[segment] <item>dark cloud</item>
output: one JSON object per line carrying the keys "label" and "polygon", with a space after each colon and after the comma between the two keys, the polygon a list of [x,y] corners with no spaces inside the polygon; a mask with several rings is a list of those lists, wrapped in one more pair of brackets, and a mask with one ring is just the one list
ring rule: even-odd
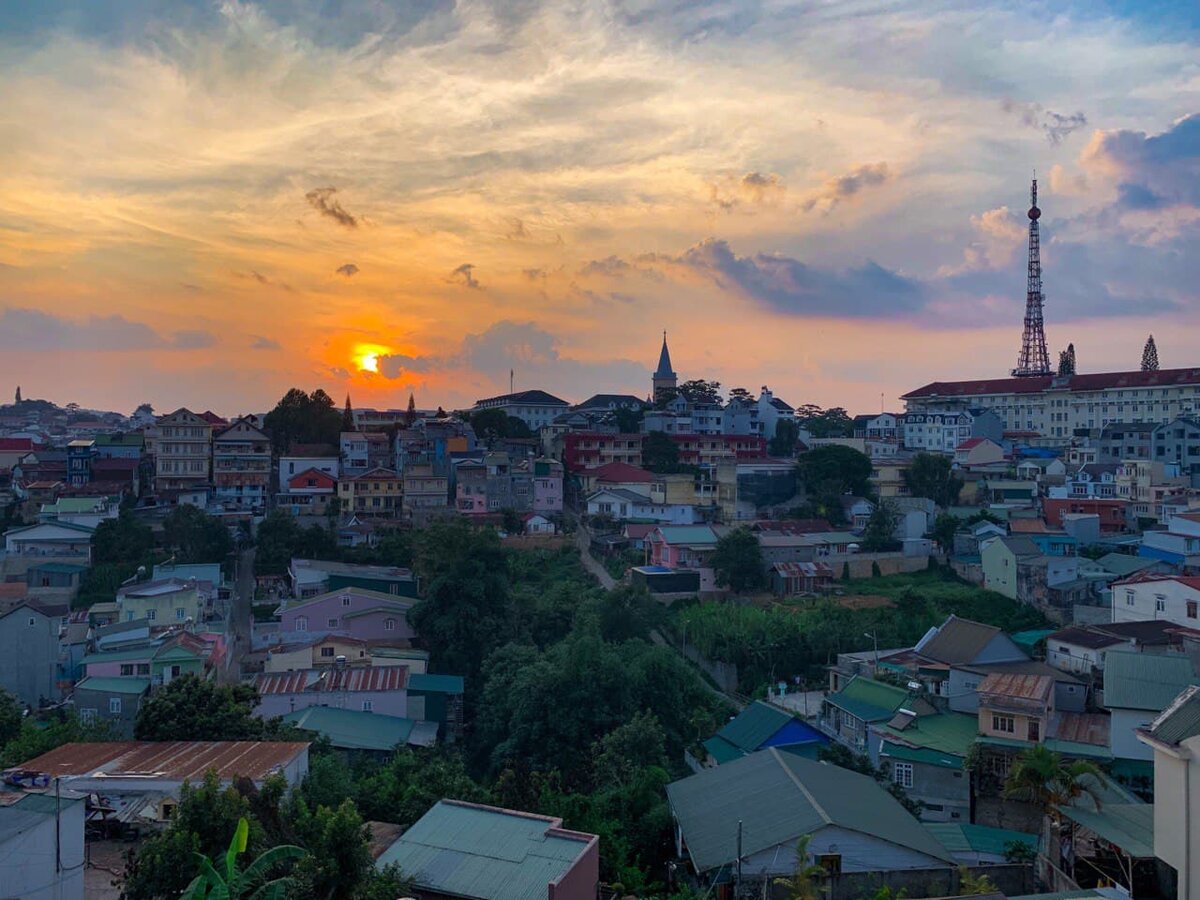
{"label": "dark cloud", "polygon": [[1200,114],[1194,114],[1180,120],[1162,134],[1150,135],[1140,131],[1122,130],[1098,133],[1082,156],[1082,165],[1108,173],[1115,173],[1119,182],[1120,202],[1136,210],[1179,204],[1200,207]]}
{"label": "dark cloud", "polygon": [[548,276],[545,270],[540,268],[526,268],[522,270],[522,274],[528,279],[532,281],[543,280]]}
{"label": "dark cloud", "polygon": [[744,174],[740,177],[728,176],[709,185],[711,202],[722,210],[730,211],[744,203],[759,205],[772,203],[784,194],[786,190],[780,176],[776,174],[753,171]]}
{"label": "dark cloud", "polygon": [[417,357],[400,354],[384,354],[377,357],[377,365],[379,374],[388,379],[398,379],[406,372],[426,372],[435,367],[439,364],[436,357]]}
{"label": "dark cloud", "polygon": [[294,289],[288,284],[283,282],[275,281],[256,270],[252,270],[248,272],[234,272],[236,276],[243,279],[252,280],[261,285],[276,287],[290,292]]}
{"label": "dark cloud", "polygon": [[322,215],[331,219],[340,225],[352,229],[358,226],[358,219],[344,209],[335,197],[338,189],[331,186],[310,190],[305,196],[308,203]]}
{"label": "dark cloud", "polygon": [[335,273],[350,278],[357,274],[360,270],[358,266],[353,263],[346,263],[335,269]]}
{"label": "dark cloud", "polygon": [[207,348],[216,345],[216,336],[210,332],[203,330],[182,330],[174,333],[171,343],[175,348],[186,350]]}
{"label": "dark cloud", "polygon": [[459,283],[468,288],[473,289],[481,289],[482,286],[474,275],[475,265],[470,263],[463,263],[454,269],[449,275],[448,280]]}
{"label": "dark cloud", "polygon": [[170,348],[185,350],[212,346],[216,341],[215,336],[204,330],[183,330],[166,337],[145,324],[127,319],[121,315],[91,316],[80,319],[61,317],[37,310],[18,308],[0,309],[0,350],[19,351],[73,351],[124,352]]}
{"label": "dark cloud", "polygon": [[591,260],[580,269],[579,275],[586,276],[622,277],[634,269],[630,263],[614,255],[600,260]]}
{"label": "dark cloud", "polygon": [[1003,111],[1018,118],[1024,126],[1042,131],[1050,143],[1057,145],[1072,133],[1086,126],[1088,119],[1082,111],[1071,114],[1063,114],[1046,109],[1039,103],[1021,103],[1006,97],[1001,103]]}
{"label": "dark cloud", "polygon": [[265,351],[276,351],[281,349],[281,345],[273,339],[263,336],[254,336],[251,345],[251,349]]}
{"label": "dark cloud", "polygon": [[816,210],[828,213],[842,202],[859,194],[867,188],[883,185],[891,179],[892,175],[886,162],[861,165],[847,173],[828,180],[822,189],[810,196],[800,205],[805,212]]}

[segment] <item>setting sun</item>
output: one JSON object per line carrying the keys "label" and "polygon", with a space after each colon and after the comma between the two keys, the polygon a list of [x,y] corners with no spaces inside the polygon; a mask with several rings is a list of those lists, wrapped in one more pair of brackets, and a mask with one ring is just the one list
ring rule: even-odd
{"label": "setting sun", "polygon": [[379,356],[390,352],[389,348],[380,345],[370,344],[360,344],[355,347],[354,358],[357,369],[362,372],[379,373]]}

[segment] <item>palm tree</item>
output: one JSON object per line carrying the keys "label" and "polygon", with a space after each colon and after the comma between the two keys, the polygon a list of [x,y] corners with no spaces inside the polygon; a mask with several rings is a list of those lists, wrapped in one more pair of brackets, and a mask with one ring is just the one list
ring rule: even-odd
{"label": "palm tree", "polygon": [[803,835],[797,842],[796,849],[797,859],[795,871],[790,877],[776,879],[774,883],[783,888],[784,896],[789,900],[819,900],[824,888],[823,881],[828,873],[823,866],[809,863],[808,847],[813,835]]}
{"label": "palm tree", "polygon": [[279,877],[256,886],[278,863],[306,856],[306,851],[294,845],[279,845],[265,852],[240,872],[237,866],[237,856],[246,851],[249,828],[247,818],[240,820],[225,857],[225,873],[223,877],[203,854],[195,854],[201,870],[181,896],[182,900],[283,900],[289,879]]}
{"label": "palm tree", "polygon": [[1056,825],[1061,823],[1060,808],[1085,795],[1090,796],[1098,809],[1101,803],[1100,790],[1107,782],[1101,770],[1093,763],[1082,760],[1068,760],[1040,744],[1020,753],[1008,776],[1003,793],[1005,798],[1033,803],[1049,815]]}

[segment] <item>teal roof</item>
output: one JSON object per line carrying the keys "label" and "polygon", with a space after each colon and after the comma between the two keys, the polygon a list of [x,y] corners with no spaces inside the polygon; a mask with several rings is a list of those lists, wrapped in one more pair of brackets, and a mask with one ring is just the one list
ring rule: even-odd
{"label": "teal roof", "polygon": [[142,694],[150,687],[150,678],[120,677],[86,677],[75,685],[75,690],[92,690],[101,692],[123,694]]}
{"label": "teal roof", "polygon": [[719,731],[717,736],[734,747],[747,751],[755,751],[768,739],[794,718],[790,715],[762,701],[754,701]]}
{"label": "teal roof", "polygon": [[[1046,739],[1042,743],[1047,749],[1070,757],[1109,761],[1113,759],[1112,753],[1108,747],[1090,744],[1052,739]],[[981,735],[978,739],[980,743],[1001,747],[1023,750],[1029,749],[1032,745],[1028,742],[1014,739]]]}
{"label": "teal roof", "polygon": [[1014,633],[1010,636],[1013,642],[1028,652],[1032,652],[1037,643],[1054,633],[1056,629],[1035,629]]}
{"label": "teal roof", "polygon": [[1176,745],[1200,733],[1200,688],[1190,686],[1173,701],[1152,724],[1148,730],[1151,737],[1165,744]]}
{"label": "teal roof", "polygon": [[1142,803],[1130,804],[1105,804],[1099,810],[1070,806],[1059,807],[1065,817],[1090,830],[1103,839],[1118,847],[1132,857],[1141,859],[1154,858],[1154,805]]}
{"label": "teal roof", "polygon": [[1022,832],[971,824],[946,822],[947,823],[929,823],[924,827],[954,854],[979,853],[1004,856],[1008,845],[1014,841],[1026,844],[1036,850],[1038,843],[1037,835]]}
{"label": "teal roof", "polygon": [[1158,654],[1111,650],[1105,654],[1104,687],[1104,705],[1108,708],[1130,709],[1160,712],[1170,705],[1185,688],[1200,681],[1196,676],[1191,660],[1184,654]]}
{"label": "teal roof", "polygon": [[885,741],[881,743],[880,756],[910,762],[932,765],[957,770],[962,770],[964,761],[963,757],[925,748],[915,748]]}
{"label": "teal roof", "polygon": [[875,722],[890,718],[903,704],[908,697],[907,691],[863,676],[856,676],[839,692],[827,697],[827,702],[866,722]]}
{"label": "teal roof", "polygon": [[410,675],[408,679],[408,690],[410,694],[416,692],[423,693],[463,694],[464,690],[464,677],[455,675],[435,674],[426,673]]}
{"label": "teal roof", "polygon": [[407,742],[414,726],[413,720],[374,713],[320,706],[313,706],[285,714],[282,719],[302,730],[314,732],[328,737],[334,748],[387,751]]}
{"label": "teal roof", "polygon": [[148,661],[153,658],[158,649],[158,646],[148,646],[144,645],[136,648],[114,651],[99,651],[85,655],[80,662],[84,665],[112,662],[121,662],[135,660],[143,660]]}
{"label": "teal roof", "polygon": [[[546,900],[550,885],[568,873],[589,847],[591,836],[559,831],[558,820],[531,814],[441,800],[384,852],[377,861],[379,868],[394,862],[420,892],[495,900]],[[580,885],[580,893],[594,893],[595,885]]]}
{"label": "teal roof", "polygon": [[913,816],[872,777],[770,748],[704,771],[666,787],[671,809],[682,831],[696,872],[708,872],[734,862],[738,821],[743,823],[743,856],[749,856],[783,844],[789,847],[800,837],[831,826],[871,836],[945,862],[954,862],[953,857]]}
{"label": "teal roof", "polygon": [[719,766],[736,759],[740,758],[747,754],[741,748],[716,735],[702,743],[705,748]]}
{"label": "teal roof", "polygon": [[716,544],[718,538],[713,529],[706,525],[693,525],[691,526],[661,526],[658,530],[667,542],[673,544]]}
{"label": "teal roof", "polygon": [[902,743],[914,748],[926,749],[942,755],[948,755],[959,758],[964,757],[978,737],[978,717],[963,713],[948,712],[934,715],[919,716],[903,727],[894,727],[890,724],[874,726],[882,737],[892,743]]}
{"label": "teal roof", "polygon": [[54,504],[45,504],[44,509],[54,511],[59,514],[66,513],[74,513],[79,514],[93,512],[98,512],[97,507],[100,503],[96,497],[76,498],[60,497]]}

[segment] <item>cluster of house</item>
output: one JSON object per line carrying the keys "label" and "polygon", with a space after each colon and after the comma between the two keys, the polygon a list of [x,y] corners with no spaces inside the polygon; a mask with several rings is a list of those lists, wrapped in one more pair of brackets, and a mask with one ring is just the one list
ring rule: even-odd
{"label": "cluster of house", "polygon": [[[753,702],[704,744],[704,752],[687,760],[697,774],[667,787],[679,854],[702,885],[715,886],[742,878],[756,884],[787,876],[794,870],[796,840],[809,835],[808,853],[831,874],[834,896],[861,896],[866,885],[902,888],[916,896],[955,892],[954,867],[982,868],[1006,895],[1031,891],[1030,874],[1065,896],[1098,896],[1090,889],[1111,885],[1123,896],[1194,896],[1200,885],[1198,822],[1200,795],[1188,787],[1200,741],[1200,631],[1153,618],[1009,635],[994,627],[951,616],[912,647],[843,653],[829,670],[829,690],[804,715],[790,698]],[[1097,766],[1104,777],[1085,776],[1087,790],[1049,810],[1006,794],[1006,782],[1020,754],[1036,746]],[[822,750],[836,743],[869,760],[874,777],[818,762]],[[896,791],[917,805],[914,813],[896,801]],[[1033,647],[1044,647],[1044,660],[1030,657]],[[1017,865],[1038,857],[1035,869]],[[1051,831],[1046,815],[1063,824]]]}

